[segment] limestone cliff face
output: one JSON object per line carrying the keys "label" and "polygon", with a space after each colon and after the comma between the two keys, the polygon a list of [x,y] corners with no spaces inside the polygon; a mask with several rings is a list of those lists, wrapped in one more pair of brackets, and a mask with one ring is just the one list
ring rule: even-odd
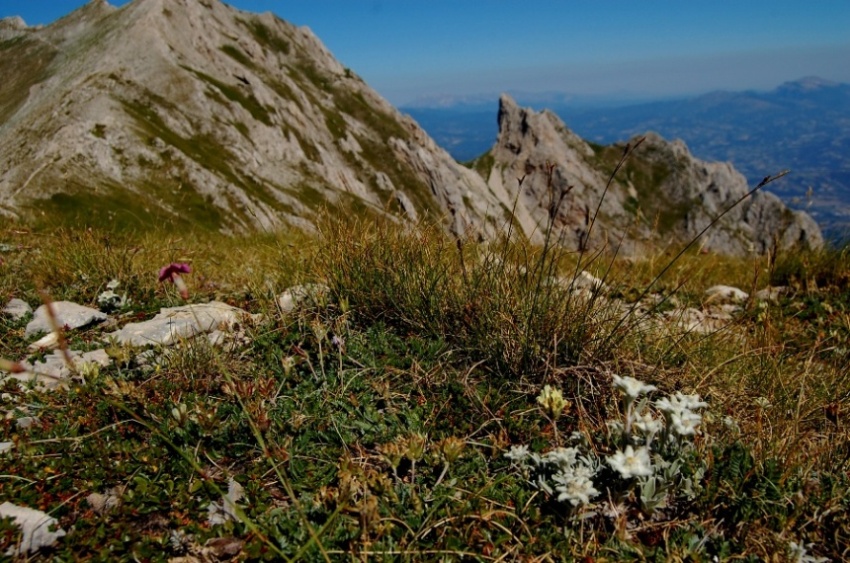
{"label": "limestone cliff face", "polygon": [[216,0],[136,0],[119,9],[97,0],[49,26],[35,30],[14,19],[3,22],[9,38],[0,42],[0,152],[0,213],[39,218],[56,216],[76,222],[191,224],[227,231],[273,228],[287,223],[309,229],[318,210],[327,207],[346,213],[388,215],[402,220],[430,216],[457,232],[488,222],[488,197],[469,198],[467,194],[487,191],[479,177],[450,158],[412,120],[406,118],[333,57],[309,29],[292,26],[270,14],[256,15],[236,10]]}
{"label": "limestone cliff face", "polygon": [[[654,134],[648,134],[616,175],[606,191],[609,177],[625,151],[625,144],[606,147],[590,145],[570,131],[555,114],[520,108],[508,95],[500,99],[498,139],[492,150],[474,163],[494,192],[504,191],[508,199],[517,199],[516,220],[534,240],[541,240],[553,208],[556,236],[567,247],[618,245],[627,253],[639,252],[648,246],[683,243],[692,239],[716,217],[749,191],[745,178],[728,163],[705,162],[693,157],[682,141],[667,142]],[[732,209],[699,241],[702,248],[726,254],[743,254],[751,251],[764,252],[774,244],[819,247],[822,243],[820,229],[807,213],[789,210],[774,194],[757,192]]]}

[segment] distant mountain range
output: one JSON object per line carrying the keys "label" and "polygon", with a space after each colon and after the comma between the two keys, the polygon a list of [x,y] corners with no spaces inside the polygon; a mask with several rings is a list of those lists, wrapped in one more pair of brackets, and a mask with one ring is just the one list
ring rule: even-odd
{"label": "distant mountain range", "polygon": [[[770,188],[793,208],[808,210],[831,237],[844,236],[850,231],[850,84],[834,83],[814,76],[783,84],[772,91],[714,92],[697,97],[612,107],[607,100],[594,107],[586,100],[551,94],[536,97],[517,95],[518,102],[540,109],[546,107],[556,113],[571,129],[586,140],[600,144],[624,140],[649,131],[658,132],[662,137],[683,139],[696,157],[709,160],[731,161],[754,184],[767,175],[789,168],[793,173]],[[483,104],[474,99],[444,100],[432,106],[403,107],[436,141],[460,161],[471,160],[489,149],[497,133],[495,103]]]}

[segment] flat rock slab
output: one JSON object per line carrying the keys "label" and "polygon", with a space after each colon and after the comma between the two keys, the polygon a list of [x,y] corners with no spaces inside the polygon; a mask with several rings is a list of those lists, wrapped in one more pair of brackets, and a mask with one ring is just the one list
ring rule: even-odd
{"label": "flat rock slab", "polygon": [[706,303],[730,303],[739,304],[745,302],[750,297],[747,293],[740,289],[732,286],[720,285],[716,285],[707,289],[704,294]]}
{"label": "flat rock slab", "polygon": [[771,286],[756,292],[754,296],[758,301],[765,301],[774,304],[779,303],[781,297],[790,293],[790,288],[783,286]]}
{"label": "flat rock slab", "polygon": [[327,285],[320,283],[308,283],[301,285],[295,286],[288,289],[278,297],[278,304],[283,314],[288,314],[294,311],[300,307],[317,304],[325,300],[330,293],[330,289]]}
{"label": "flat rock slab", "polygon": [[[107,320],[107,315],[99,310],[69,302],[53,302],[52,306],[58,325],[70,329],[76,329],[97,322],[101,322]],[[46,305],[41,305],[35,312],[33,320],[28,323],[25,330],[26,337],[35,334],[51,332],[53,329],[49,320]]]}
{"label": "flat rock slab", "polygon": [[[45,356],[44,361],[34,362],[36,363],[20,362],[25,371],[21,373],[10,374],[0,371],[0,382],[9,377],[22,382],[34,381],[36,385],[48,389],[55,389],[63,386],[72,374],[66,362],[63,354],[60,350],[56,350],[52,354]],[[84,364],[91,363],[103,367],[109,366],[112,361],[103,349],[83,353],[76,351],[68,351],[76,370],[81,370]]]}
{"label": "flat rock slab", "polygon": [[213,332],[217,330],[229,330],[246,320],[253,320],[254,316],[241,309],[219,302],[213,302],[205,304],[196,304],[171,308],[163,308],[152,320],[136,323],[129,323],[119,330],[107,335],[118,343],[134,346],[159,345],[170,346],[182,340],[190,339],[199,334]]}
{"label": "flat rock slab", "polygon": [[9,316],[14,320],[19,320],[26,316],[27,314],[32,313],[32,308],[23,300],[15,298],[9,301],[2,311],[2,313]]}

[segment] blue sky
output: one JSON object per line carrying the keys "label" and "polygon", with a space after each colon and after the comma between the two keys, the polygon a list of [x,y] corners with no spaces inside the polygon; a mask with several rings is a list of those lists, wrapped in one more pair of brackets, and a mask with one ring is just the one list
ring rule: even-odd
{"label": "blue sky", "polygon": [[[850,1],[844,0],[679,0],[327,0],[232,0],[229,4],[247,11],[270,11],[295,24],[309,26],[343,64],[351,68],[392,102],[403,105],[421,97],[494,95],[501,91],[542,92],[566,92],[586,96],[658,97],[700,93],[717,89],[769,89],[784,81],[812,75],[850,83]],[[0,16],[20,15],[30,24],[47,23],[84,4],[86,0],[0,0]],[[114,6],[127,3],[113,0]]]}

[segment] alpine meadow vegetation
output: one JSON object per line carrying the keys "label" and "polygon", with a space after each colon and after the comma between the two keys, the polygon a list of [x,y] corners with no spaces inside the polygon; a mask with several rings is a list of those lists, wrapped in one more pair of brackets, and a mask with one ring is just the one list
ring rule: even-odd
{"label": "alpine meadow vegetation", "polygon": [[[438,224],[403,228],[390,221],[324,218],[317,234],[287,232],[231,237],[185,232],[112,233],[89,229],[37,231],[11,224],[0,229],[0,301],[19,298],[34,306],[49,300],[87,304],[110,314],[106,323],[70,330],[56,326],[60,351],[106,349],[110,365],[78,364],[61,386],[49,388],[8,378],[1,384],[0,499],[49,515],[52,534],[40,549],[15,516],[0,519],[0,551],[13,558],[87,561],[335,560],[433,560],[802,561],[845,560],[850,542],[850,443],[846,424],[850,398],[850,267],[846,250],[784,251],[741,259],[705,254],[690,244],[679,253],[625,259],[611,250],[567,252],[549,231],[541,248],[510,236],[488,243],[449,237]],[[204,337],[140,349],[118,344],[107,334],[126,323],[149,319],[165,306],[220,301],[252,313],[223,344]],[[25,332],[28,316],[0,316],[0,369],[13,372],[46,356]],[[699,327],[684,321],[688,310],[707,309],[704,291],[720,283],[748,290],[721,322]],[[302,291],[295,307],[282,306],[281,293],[296,286],[323,289]],[[756,298],[757,289],[781,287],[774,298]]]}

